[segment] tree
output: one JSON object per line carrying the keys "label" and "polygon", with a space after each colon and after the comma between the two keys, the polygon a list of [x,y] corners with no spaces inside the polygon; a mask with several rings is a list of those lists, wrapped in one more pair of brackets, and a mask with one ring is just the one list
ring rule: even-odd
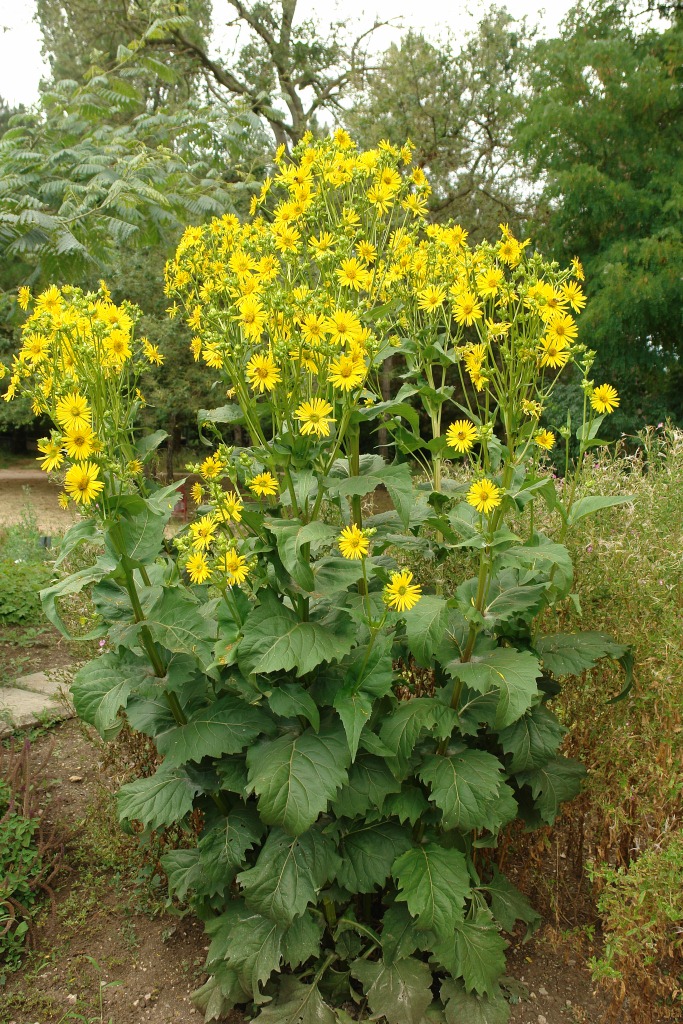
{"label": "tree", "polygon": [[515,228],[526,212],[531,191],[519,189],[520,160],[511,150],[512,131],[524,108],[523,72],[531,35],[525,22],[515,22],[507,12],[493,7],[461,49],[449,37],[436,46],[419,33],[409,32],[384,53],[376,70],[369,74],[366,87],[356,92],[344,120],[347,127],[363,145],[372,146],[383,137],[400,146],[409,136],[416,146],[415,161],[428,172],[434,191],[430,208],[437,220],[452,217],[468,224],[479,238],[494,233],[500,220],[509,221]]}
{"label": "tree", "polygon": [[589,302],[581,322],[581,339],[601,353],[593,374],[614,381],[622,393],[621,418],[614,417],[616,428],[626,430],[670,416],[683,420],[683,333],[680,326],[683,303],[683,258],[682,211],[683,152],[681,146],[683,59],[683,20],[673,12],[670,26],[655,27],[631,6],[603,1],[596,6],[578,4],[569,15],[558,39],[538,42],[533,57],[533,99],[519,133],[519,147],[545,182],[543,197],[545,213],[538,225],[544,244],[561,260],[577,254],[585,265]]}

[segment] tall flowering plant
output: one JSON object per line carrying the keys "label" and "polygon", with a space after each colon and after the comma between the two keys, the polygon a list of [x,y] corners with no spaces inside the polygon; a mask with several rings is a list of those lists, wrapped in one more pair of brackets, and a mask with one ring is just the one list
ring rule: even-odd
{"label": "tall flowering plant", "polygon": [[[48,470],[70,461],[65,492],[91,514],[66,536],[65,552],[85,537],[105,548],[95,565],[43,592],[46,609],[59,626],[58,597],[89,584],[108,652],[79,671],[72,690],[79,714],[109,739],[126,723],[153,739],[159,756],[155,773],[121,787],[119,815],[154,830],[180,824],[188,841],[163,857],[172,895],[193,905],[210,935],[206,983],[195,996],[210,1021],[238,1004],[261,1024],[343,1021],[382,1016],[391,1024],[505,1019],[504,934],[539,917],[496,866],[495,849],[500,830],[520,816],[531,827],[553,821],[561,801],[577,793],[584,769],[557,753],[564,731],[549,706],[563,676],[589,668],[602,656],[627,660],[626,649],[600,634],[542,634],[542,612],[571,595],[572,567],[566,548],[535,530],[531,509],[541,499],[558,512],[563,528],[614,498],[559,495],[541,460],[556,438],[539,420],[560,369],[574,359],[584,371],[587,416],[578,431],[585,447],[596,437],[596,419],[617,403],[616,393],[587,379],[592,355],[577,345],[574,314],[583,306],[579,263],[564,271],[533,254],[504,227],[499,241],[471,248],[461,227],[424,226],[428,183],[407,146],[359,152],[343,131],[330,140],[304,142],[255,199],[249,223],[227,216],[186,232],[166,272],[171,316],[184,315],[194,331],[193,354],[215,369],[223,404],[198,414],[203,435],[239,423],[250,437],[244,449],[218,442],[195,467],[197,516],[170,546],[164,539],[173,489],[154,491],[140,470],[159,437],[136,439],[133,426],[139,402],[138,367],[160,355],[134,337],[134,313],[99,296],[54,290],[36,300],[12,382],[52,415],[56,428],[40,447]],[[50,355],[67,342],[83,353],[66,374],[50,372],[48,359],[28,355],[38,331]],[[361,430],[368,435],[384,421],[403,462],[361,452]],[[393,397],[381,393],[379,370],[391,354],[403,368],[404,383]],[[109,323],[118,317],[122,354],[109,358]],[[391,509],[374,514],[368,500],[381,488],[388,492]],[[440,569],[432,586],[416,572],[416,558]],[[87,451],[73,449],[75,430],[88,432]],[[413,478],[408,455],[425,469]],[[431,426],[423,437],[419,406]]]}

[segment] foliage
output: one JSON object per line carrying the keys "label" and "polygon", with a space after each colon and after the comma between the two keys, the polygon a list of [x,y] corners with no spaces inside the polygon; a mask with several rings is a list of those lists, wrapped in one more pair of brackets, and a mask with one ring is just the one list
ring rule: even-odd
{"label": "foliage", "polygon": [[[209,980],[195,998],[210,1020],[237,1004],[253,1005],[256,1021],[342,1020],[340,1006],[351,997],[394,1024],[422,1021],[428,1009],[447,1018],[479,1012],[504,1022],[508,1011],[500,985],[507,942],[501,933],[539,920],[522,896],[478,851],[495,846],[500,828],[520,815],[529,827],[554,821],[562,801],[578,793],[584,768],[557,753],[563,732],[548,704],[563,677],[610,657],[628,664],[628,649],[596,632],[543,635],[537,616],[571,594],[572,568],[565,548],[537,531],[527,516],[536,499],[559,511],[565,530],[589,513],[623,498],[576,498],[578,478],[560,501],[539,460],[556,438],[537,424],[558,372],[571,358],[586,373],[592,357],[576,342],[571,308],[581,309],[576,264],[564,270],[546,262],[504,227],[500,239],[471,248],[458,226],[422,227],[427,182],[407,145],[357,152],[346,131],[315,144],[308,136],[253,204],[264,211],[246,224],[229,215],[186,231],[166,272],[172,318],[183,315],[194,333],[192,352],[216,372],[232,403],[197,413],[204,437],[241,422],[251,443],[240,450],[220,442],[196,468],[198,516],[170,547],[163,539],[176,485],[158,491],[142,472],[160,438],[135,434],[139,376],[156,352],[135,333],[136,310],[99,294],[52,288],[33,299],[10,388],[31,398],[55,425],[42,447],[45,468],[67,465],[64,490],[90,516],[68,532],[61,558],[85,540],[103,550],[94,564],[42,591],[46,614],[61,629],[59,598],[90,586],[108,650],[78,672],[72,690],[79,715],[110,740],[124,725],[153,739],[159,761],[154,773],[124,784],[117,797],[120,818],[146,831],[184,827],[187,844],[162,858],[172,894],[190,903],[207,924]],[[398,449],[419,459],[430,472],[427,487],[416,488],[407,462],[387,466],[377,454],[360,455],[360,430],[384,415]],[[436,561],[466,552],[470,576],[426,594],[407,566],[413,553]],[[619,397],[587,383],[583,437],[587,443]],[[380,402],[377,371],[392,352],[405,360],[405,390]],[[407,699],[399,664],[422,665],[429,672],[429,693]],[[394,509],[364,520],[361,500],[385,485]],[[465,485],[444,475],[445,449],[467,466]],[[406,394],[416,396],[428,415],[432,436],[424,438]],[[530,525],[525,542],[508,528],[508,520],[521,513]],[[453,373],[468,397],[464,410],[451,403]],[[442,413],[467,417],[445,428]]]}
{"label": "foliage", "polygon": [[52,570],[45,560],[46,550],[41,545],[36,523],[30,503],[30,489],[26,488],[27,500],[22,508],[19,523],[0,530],[0,576],[3,581],[0,591],[0,622],[6,625],[34,622],[43,618],[39,592],[49,581]]}
{"label": "foliage", "polygon": [[623,414],[615,418],[613,429],[634,431],[646,423],[683,416],[682,356],[680,322],[677,313],[683,299],[680,180],[683,174],[680,143],[683,22],[673,13],[670,27],[657,28],[630,14],[630,5],[604,2],[577,6],[569,16],[558,39],[539,41],[533,55],[532,96],[525,120],[520,124],[519,141],[536,174],[545,176],[545,241],[559,260],[579,252],[586,266],[590,302],[582,324],[582,335],[600,350],[598,367],[609,368],[624,394]]}

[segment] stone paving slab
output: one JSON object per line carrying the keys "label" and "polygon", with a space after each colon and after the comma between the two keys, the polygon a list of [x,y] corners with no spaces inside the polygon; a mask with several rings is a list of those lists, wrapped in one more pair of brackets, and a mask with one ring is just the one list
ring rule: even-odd
{"label": "stone paving slab", "polygon": [[38,725],[46,719],[54,721],[74,717],[74,711],[56,698],[64,688],[61,682],[49,679],[45,673],[34,673],[17,679],[13,687],[0,687],[0,738],[9,735],[16,731]]}

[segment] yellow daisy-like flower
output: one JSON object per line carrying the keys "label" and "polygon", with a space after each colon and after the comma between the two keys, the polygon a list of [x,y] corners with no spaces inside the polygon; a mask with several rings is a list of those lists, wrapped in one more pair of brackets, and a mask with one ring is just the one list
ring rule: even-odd
{"label": "yellow daisy-like flower", "polygon": [[47,438],[43,438],[37,444],[38,450],[43,453],[43,457],[37,457],[42,469],[46,472],[50,472],[60,467],[64,460],[60,441],[55,441]]}
{"label": "yellow daisy-like flower", "polygon": [[195,584],[201,584],[207,580],[211,574],[208,563],[203,553],[198,552],[191,555],[185,563],[191,582]]}
{"label": "yellow daisy-like flower", "polygon": [[325,333],[325,317],[311,313],[303,317],[299,324],[303,338],[309,344],[314,346],[320,342],[324,337]]}
{"label": "yellow daisy-like flower", "polygon": [[253,477],[249,483],[250,490],[258,496],[262,497],[275,496],[278,492],[278,483],[271,473],[267,472],[263,472]]}
{"label": "yellow daisy-like flower", "polygon": [[49,342],[48,338],[40,334],[31,334],[26,339],[21,352],[21,357],[27,359],[27,361],[34,365],[38,365],[47,357],[49,350]]}
{"label": "yellow daisy-like flower", "polygon": [[262,393],[265,391],[272,391],[276,385],[282,380],[280,371],[277,367],[271,354],[265,355],[256,354],[250,359],[247,365],[246,372],[253,390],[257,390]]}
{"label": "yellow daisy-like flower", "polygon": [[357,340],[362,336],[362,327],[358,318],[352,313],[346,310],[336,310],[332,315],[326,318],[325,323],[325,331],[330,337],[331,343],[343,346],[347,343]]}
{"label": "yellow daisy-like flower", "polygon": [[538,446],[548,451],[552,450],[556,442],[555,434],[549,430],[541,430],[535,435],[534,440]]}
{"label": "yellow daisy-like flower", "polygon": [[368,555],[369,549],[369,540],[362,530],[355,524],[352,525],[343,529],[338,539],[338,545],[343,557],[351,560],[360,559]]}
{"label": "yellow daisy-like flower", "polygon": [[315,257],[320,257],[329,254],[333,247],[335,241],[333,235],[329,232],[322,232],[319,237],[311,236],[308,241],[309,246],[313,251]]}
{"label": "yellow daisy-like flower", "polygon": [[304,435],[314,434],[320,437],[330,435],[330,422],[334,422],[334,418],[329,415],[333,412],[333,407],[323,399],[316,398],[308,402],[302,402],[295,412],[295,418],[302,422],[300,433]]}
{"label": "yellow daisy-like flower", "polygon": [[356,291],[366,287],[369,277],[368,271],[355,257],[343,261],[340,268],[335,271],[337,277],[341,286],[351,288]]}
{"label": "yellow daisy-like flower", "polygon": [[149,362],[154,365],[160,366],[164,363],[164,358],[157,345],[150,343],[146,336],[141,338],[144,354]]}
{"label": "yellow daisy-like flower", "polygon": [[254,341],[259,341],[265,324],[267,320],[267,314],[257,299],[252,296],[247,296],[239,304],[239,315],[233,318],[238,322],[247,338]]}
{"label": "yellow daisy-like flower", "polygon": [[53,285],[38,296],[36,303],[36,311],[45,312],[53,316],[60,312],[63,304],[60,289]]}
{"label": "yellow daisy-like flower", "polygon": [[384,214],[388,213],[393,203],[396,190],[389,185],[381,183],[375,183],[367,193],[367,197],[370,203],[375,206],[379,214]]}
{"label": "yellow daisy-like flower", "polygon": [[220,572],[227,575],[229,584],[243,584],[249,573],[249,568],[246,558],[240,555],[234,550],[229,550],[219,559],[217,567]]}
{"label": "yellow daisy-like flower", "polygon": [[446,437],[450,447],[461,453],[465,453],[471,449],[477,436],[477,428],[469,421],[464,419],[456,421],[450,425],[446,432]]}
{"label": "yellow daisy-like flower", "polygon": [[64,484],[65,490],[77,503],[85,505],[92,502],[104,488],[104,482],[99,479],[99,467],[89,462],[75,464],[67,471]]}
{"label": "yellow daisy-like flower", "polygon": [[541,343],[542,348],[540,362],[540,366],[549,366],[552,368],[560,368],[566,365],[569,359],[570,353],[567,341],[562,339],[547,337]]}
{"label": "yellow daisy-like flower", "polygon": [[582,265],[580,261],[577,257],[573,257],[571,261],[572,271],[577,280],[582,281],[586,278],[585,277]]}
{"label": "yellow daisy-like flower", "polygon": [[549,323],[546,337],[555,341],[562,341],[569,343],[576,338],[578,330],[576,323],[570,315],[562,313],[557,313]]}
{"label": "yellow daisy-like flower", "polygon": [[366,367],[364,361],[349,354],[343,354],[329,365],[328,380],[335,387],[343,391],[350,391],[362,384],[366,373]]}
{"label": "yellow daisy-like flower", "polygon": [[87,400],[76,392],[72,392],[58,402],[55,413],[55,418],[60,426],[68,430],[82,429],[90,425],[91,413]]}
{"label": "yellow daisy-like flower", "polygon": [[222,467],[219,461],[213,456],[208,456],[202,463],[200,466],[200,473],[205,479],[209,480],[217,478],[221,474]]}
{"label": "yellow daisy-like flower", "polygon": [[418,306],[420,309],[430,313],[435,312],[443,303],[446,297],[446,293],[444,289],[438,286],[431,285],[417,292],[418,302]]}
{"label": "yellow daisy-like flower", "polygon": [[574,311],[578,313],[586,306],[586,298],[579,284],[574,281],[570,281],[562,286],[561,290],[564,297]]}
{"label": "yellow daisy-like flower", "polygon": [[127,470],[131,475],[138,476],[142,475],[144,469],[143,464],[141,460],[136,458],[128,462],[127,466]]}
{"label": "yellow daisy-like flower", "polygon": [[96,435],[89,426],[70,430],[66,430],[63,445],[67,455],[72,459],[79,461],[87,460],[97,447],[96,440]]}
{"label": "yellow daisy-like flower", "polygon": [[59,507],[64,510],[68,509],[69,503],[69,496],[66,492],[62,491],[58,496],[58,501]]}
{"label": "yellow daisy-like flower", "polygon": [[616,390],[611,384],[603,384],[594,388],[591,397],[591,406],[600,414],[610,414],[619,406],[620,400]]}
{"label": "yellow daisy-like flower", "polygon": [[487,478],[484,478],[472,484],[466,498],[467,502],[471,505],[479,512],[487,515],[501,503],[503,492],[492,481]]}
{"label": "yellow daisy-like flower", "polygon": [[492,298],[496,296],[504,279],[504,274],[502,269],[495,267],[491,267],[477,276],[476,281],[477,289],[481,296],[488,298]]}
{"label": "yellow daisy-like flower", "polygon": [[375,246],[366,240],[361,240],[356,245],[356,249],[358,256],[368,264],[371,264],[375,262],[377,254],[377,250]]}
{"label": "yellow daisy-like flower", "polygon": [[209,514],[200,518],[200,519],[190,525],[190,532],[192,536],[192,547],[201,550],[205,550],[209,547],[213,540],[218,524],[213,515]]}
{"label": "yellow daisy-like flower", "polygon": [[477,320],[481,319],[483,315],[483,310],[475,295],[469,291],[464,291],[454,297],[453,308],[454,318],[458,324],[470,326]]}
{"label": "yellow daisy-like flower", "polygon": [[413,577],[412,572],[406,570],[392,574],[391,582],[385,586],[383,594],[385,601],[389,607],[394,609],[400,613],[411,610],[415,606],[422,596],[421,585],[412,583]]}
{"label": "yellow daisy-like flower", "polygon": [[220,510],[226,517],[236,522],[240,522],[242,518],[243,503],[240,497],[235,492],[231,491],[225,493],[222,497],[220,503]]}
{"label": "yellow daisy-like flower", "polygon": [[131,356],[130,339],[129,335],[116,327],[104,341],[104,347],[108,357],[112,364],[119,367]]}
{"label": "yellow daisy-like flower", "polygon": [[17,300],[20,307],[23,311],[27,310],[31,297],[30,288],[26,286],[21,286],[18,290]]}
{"label": "yellow daisy-like flower", "polygon": [[204,495],[202,486],[200,482],[195,482],[190,489],[190,493],[193,501],[197,506],[202,504]]}

